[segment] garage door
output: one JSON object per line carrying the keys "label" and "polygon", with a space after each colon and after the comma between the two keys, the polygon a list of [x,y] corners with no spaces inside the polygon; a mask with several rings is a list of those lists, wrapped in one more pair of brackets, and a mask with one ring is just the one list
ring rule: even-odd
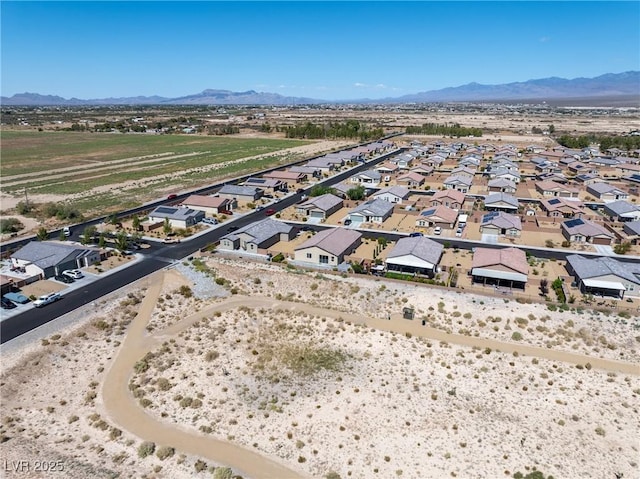
{"label": "garage door", "polygon": [[321,219],[324,218],[324,213],[319,211],[311,211],[310,213],[310,217],[313,218],[317,218]]}

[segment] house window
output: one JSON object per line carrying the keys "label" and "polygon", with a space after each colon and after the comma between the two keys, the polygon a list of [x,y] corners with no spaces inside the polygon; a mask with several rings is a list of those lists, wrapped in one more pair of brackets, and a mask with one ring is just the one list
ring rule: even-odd
{"label": "house window", "polygon": [[319,258],[319,263],[322,264],[328,264],[329,262],[329,257],[326,255],[320,255]]}
{"label": "house window", "polygon": [[312,257],[312,253],[306,253],[306,257],[309,259],[313,258]]}

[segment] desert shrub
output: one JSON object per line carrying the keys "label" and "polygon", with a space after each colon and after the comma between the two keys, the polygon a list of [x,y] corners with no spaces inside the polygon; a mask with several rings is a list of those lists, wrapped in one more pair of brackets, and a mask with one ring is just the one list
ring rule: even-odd
{"label": "desert shrub", "polygon": [[205,355],[205,360],[209,362],[213,361],[219,357],[219,353],[215,350],[209,350]]}
{"label": "desert shrub", "polygon": [[188,285],[182,285],[179,289],[179,293],[186,298],[189,298],[193,296],[193,293],[191,289]]}
{"label": "desert shrub", "polygon": [[197,472],[201,472],[206,470],[207,468],[207,464],[203,461],[199,459],[194,463],[194,467],[196,471]]}
{"label": "desert shrub", "polygon": [[153,454],[155,451],[156,446],[154,442],[144,441],[138,448],[138,455],[140,458],[144,458],[148,456]]}
{"label": "desert shrub", "polygon": [[523,338],[521,333],[516,331],[516,332],[513,333],[511,337],[512,340],[519,341]]}
{"label": "desert shrub", "polygon": [[164,446],[157,450],[156,455],[160,460],[164,460],[168,458],[173,456],[175,453],[175,449],[171,447],[167,446]]}
{"label": "desert shrub", "polygon": [[228,467],[217,467],[214,472],[213,477],[215,479],[232,479],[233,475],[233,474],[232,470]]}
{"label": "desert shrub", "polygon": [[162,391],[166,391],[170,389],[171,389],[172,385],[169,381],[169,380],[163,377],[162,377],[157,380],[157,387]]}
{"label": "desert shrub", "polygon": [[274,262],[279,263],[285,260],[283,253],[278,253],[278,254],[273,257],[272,257],[271,261]]}

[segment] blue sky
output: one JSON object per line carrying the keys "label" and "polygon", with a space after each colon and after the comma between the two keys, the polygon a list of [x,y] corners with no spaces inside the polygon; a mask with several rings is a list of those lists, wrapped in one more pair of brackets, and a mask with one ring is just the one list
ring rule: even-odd
{"label": "blue sky", "polygon": [[4,97],[28,91],[83,99],[145,95],[176,97],[197,93],[205,89],[254,90],[327,100],[392,97],[470,83],[498,84],[554,76],[566,78],[587,77],[640,69],[640,2],[534,2],[524,1],[502,2],[177,2],[17,2],[1,1],[1,92]]}

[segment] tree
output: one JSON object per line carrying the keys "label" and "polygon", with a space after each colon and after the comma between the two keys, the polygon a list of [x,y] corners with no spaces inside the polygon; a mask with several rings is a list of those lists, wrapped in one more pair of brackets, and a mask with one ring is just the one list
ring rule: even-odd
{"label": "tree", "polygon": [[141,222],[139,217],[136,215],[135,215],[132,220],[132,227],[135,231],[139,231],[141,226]]}
{"label": "tree", "polygon": [[351,200],[360,200],[364,199],[365,195],[365,188],[363,185],[359,185],[355,187],[348,190],[346,194]]}
{"label": "tree", "polygon": [[37,232],[37,234],[36,236],[39,241],[43,241],[47,240],[49,235],[46,228],[44,227],[40,227]]}
{"label": "tree", "polygon": [[309,195],[311,197],[315,197],[330,193],[332,194],[336,193],[334,189],[328,186],[322,185],[316,185],[310,190]]}
{"label": "tree", "polygon": [[81,239],[81,243],[84,245],[90,244],[93,240],[93,236],[95,235],[97,230],[95,226],[87,226],[84,230]]}
{"label": "tree", "polygon": [[14,233],[24,228],[23,223],[16,218],[4,218],[0,220],[0,232],[4,234],[5,233]]}
{"label": "tree", "polygon": [[128,244],[128,240],[127,235],[124,231],[119,231],[115,238],[115,246],[118,251],[123,252],[127,249]]}
{"label": "tree", "polygon": [[543,278],[543,279],[540,280],[540,285],[539,287],[542,294],[546,296],[547,295],[549,291],[548,280]]}
{"label": "tree", "polygon": [[106,244],[106,240],[104,235],[102,232],[99,236],[98,243],[99,248],[104,249]]}
{"label": "tree", "polygon": [[163,226],[163,231],[166,235],[167,234],[171,233],[172,229],[172,227],[169,218],[165,218]]}

